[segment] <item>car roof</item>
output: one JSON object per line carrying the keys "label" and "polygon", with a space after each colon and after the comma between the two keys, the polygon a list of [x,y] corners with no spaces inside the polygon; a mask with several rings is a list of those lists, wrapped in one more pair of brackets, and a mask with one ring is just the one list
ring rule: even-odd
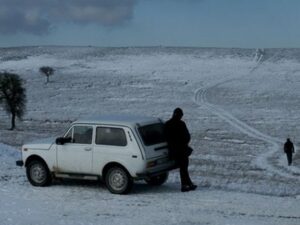
{"label": "car roof", "polygon": [[87,118],[83,118],[73,122],[73,124],[96,124],[117,125],[133,127],[137,125],[145,125],[153,123],[157,123],[162,122],[162,120],[158,118],[154,117],[143,116],[133,115],[99,115],[101,116],[96,116]]}

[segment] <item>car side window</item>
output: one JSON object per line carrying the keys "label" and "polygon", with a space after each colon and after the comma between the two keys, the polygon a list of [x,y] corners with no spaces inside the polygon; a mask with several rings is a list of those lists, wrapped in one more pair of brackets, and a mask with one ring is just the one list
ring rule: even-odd
{"label": "car side window", "polygon": [[122,146],[126,146],[127,144],[126,134],[122,128],[103,127],[97,127],[96,132],[96,144],[99,145],[103,145]]}
{"label": "car side window", "polygon": [[74,126],[67,134],[65,137],[67,138],[70,137],[72,138],[72,143],[85,144],[91,144],[92,142],[93,127],[91,126]]}
{"label": "car side window", "polygon": [[66,135],[65,134],[64,138],[71,138],[72,140],[73,136],[73,129],[74,128],[70,129]]}

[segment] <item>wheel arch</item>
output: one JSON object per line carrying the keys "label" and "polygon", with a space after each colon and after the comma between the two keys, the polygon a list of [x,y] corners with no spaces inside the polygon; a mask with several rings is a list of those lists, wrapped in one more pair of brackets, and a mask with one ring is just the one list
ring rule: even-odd
{"label": "wheel arch", "polygon": [[25,166],[26,167],[27,167],[29,163],[35,160],[43,162],[47,167],[49,171],[48,163],[47,165],[46,161],[40,156],[36,155],[32,155],[30,156],[26,159]]}
{"label": "wheel arch", "polygon": [[102,172],[102,178],[105,179],[105,177],[109,169],[113,167],[120,167],[126,171],[130,177],[132,177],[130,173],[127,168],[120,163],[118,162],[110,162],[108,163],[103,167]]}

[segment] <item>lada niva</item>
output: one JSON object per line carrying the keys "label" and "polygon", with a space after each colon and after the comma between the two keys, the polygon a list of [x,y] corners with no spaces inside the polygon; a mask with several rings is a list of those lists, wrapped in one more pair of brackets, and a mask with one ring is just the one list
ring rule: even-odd
{"label": "lada niva", "polygon": [[35,186],[46,186],[50,184],[52,179],[59,178],[85,179],[89,180],[102,179],[111,193],[120,194],[128,193],[131,189],[135,180],[144,179],[148,184],[155,185],[161,185],[168,179],[168,171],[174,168],[175,163],[168,156],[168,147],[164,135],[164,123],[159,118],[130,116],[103,116],[98,118],[78,120],[71,124],[69,128],[62,137],[26,144],[22,146],[22,160],[17,161],[17,165],[26,167],[26,171],[27,177],[30,183]]}

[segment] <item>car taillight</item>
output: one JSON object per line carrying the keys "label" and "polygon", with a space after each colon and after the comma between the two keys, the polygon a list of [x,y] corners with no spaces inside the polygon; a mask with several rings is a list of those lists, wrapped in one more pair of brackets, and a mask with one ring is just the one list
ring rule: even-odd
{"label": "car taillight", "polygon": [[147,163],[147,168],[149,168],[153,167],[157,165],[157,161],[151,161]]}

